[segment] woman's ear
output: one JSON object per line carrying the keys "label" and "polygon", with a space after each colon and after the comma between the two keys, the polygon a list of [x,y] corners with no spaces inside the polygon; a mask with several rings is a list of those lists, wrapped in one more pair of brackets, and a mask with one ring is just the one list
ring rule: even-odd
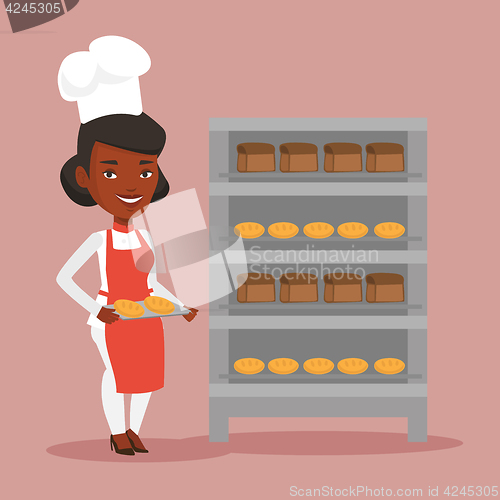
{"label": "woman's ear", "polygon": [[83,188],[88,188],[89,180],[89,178],[86,171],[85,170],[82,166],[78,166],[75,171],[75,174],[76,180],[79,186]]}

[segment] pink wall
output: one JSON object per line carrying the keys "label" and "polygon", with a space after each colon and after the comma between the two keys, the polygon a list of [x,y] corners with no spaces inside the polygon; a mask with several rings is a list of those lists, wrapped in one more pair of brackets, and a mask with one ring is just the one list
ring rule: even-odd
{"label": "pink wall", "polygon": [[[296,479],[315,487],[341,474],[346,484],[362,481],[374,487],[395,479],[411,488],[418,473],[422,481],[479,484],[493,483],[493,462],[498,444],[498,322],[493,320],[498,298],[498,164],[498,2],[419,1],[409,2],[380,0],[291,2],[285,1],[137,2],[82,0],[72,12],[44,26],[12,36],[5,13],[0,15],[0,36],[2,73],[0,98],[4,215],[2,295],[10,306],[2,328],[2,440],[5,463],[14,469],[7,486],[22,497],[83,498],[95,490],[123,492],[122,499],[146,489],[148,498],[197,498],[219,483],[219,498],[252,498],[288,497],[288,486]],[[76,105],[61,100],[56,81],[60,61],[69,53],[87,49],[90,41],[105,34],[118,34],[135,40],[149,52],[154,65],[141,80],[144,109],[166,128],[169,140],[160,162],[174,193],[194,186],[208,216],[208,117],[428,117],[429,137],[429,434],[458,438],[466,444],[454,450],[401,456],[369,457],[284,457],[271,463],[258,455],[240,455],[228,483],[220,483],[233,465],[232,456],[205,461],[137,466],[131,476],[124,475],[121,465],[67,460],[46,454],[45,448],[61,442],[106,438],[108,430],[100,404],[101,361],[86,324],[87,313],[61,291],[54,280],[62,264],[90,233],[110,226],[109,216],[97,208],[82,208],[70,202],[59,185],[59,168],[75,151],[79,123]],[[180,438],[208,433],[208,318],[202,314],[192,325],[174,318],[166,331],[167,375],[166,388],[153,396],[142,430],[145,436]],[[231,421],[231,432],[270,430],[406,430],[405,420],[243,419]],[[78,277],[78,282],[92,294],[98,288],[97,263],[94,259]],[[182,375],[185,357],[199,362]]]}

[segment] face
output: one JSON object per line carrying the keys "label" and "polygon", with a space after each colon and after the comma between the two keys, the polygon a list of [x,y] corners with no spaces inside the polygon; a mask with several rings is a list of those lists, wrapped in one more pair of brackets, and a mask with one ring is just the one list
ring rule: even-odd
{"label": "face", "polygon": [[90,176],[88,176],[84,168],[80,166],[76,169],[76,181],[82,187],[87,188],[92,197],[103,209],[117,218],[127,220],[139,214],[151,201],[158,182],[158,173],[157,156],[137,153],[96,142],[92,151],[90,165]]}

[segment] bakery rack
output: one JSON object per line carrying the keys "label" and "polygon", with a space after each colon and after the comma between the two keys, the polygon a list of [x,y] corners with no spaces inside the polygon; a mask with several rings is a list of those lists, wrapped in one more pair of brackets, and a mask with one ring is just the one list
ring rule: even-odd
{"label": "bakery rack", "polygon": [[[210,303],[210,441],[228,441],[229,417],[404,417],[408,419],[408,441],[427,441],[427,119],[347,119],[214,118],[210,122],[210,289],[220,289],[221,268],[228,272],[227,294]],[[324,250],[343,252],[340,268],[358,264],[361,253],[376,252],[376,260],[361,265],[369,272],[395,272],[405,277],[405,302],[384,304],[355,303],[327,304],[321,300],[323,293],[321,276],[330,264]],[[234,266],[245,265],[263,273],[264,264],[279,270],[291,265],[304,266],[320,276],[319,301],[315,303],[283,304],[279,302],[279,282],[276,283],[276,303],[241,304],[236,301]],[[405,171],[390,173],[324,173],[323,145],[330,142],[355,142],[363,147],[363,167],[366,163],[365,145],[371,142],[394,142],[405,146]],[[329,222],[336,228],[343,222],[358,221],[369,226],[369,233],[360,240],[345,240],[336,233],[324,240],[311,240],[301,233],[289,240],[276,240],[265,233],[260,239],[244,241],[244,249],[234,250],[234,227],[238,222],[253,221],[267,226],[282,220],[296,223],[301,230],[306,223],[321,220]],[[306,173],[284,173],[279,171],[279,145],[287,142],[309,142],[318,145],[319,171]],[[276,147],[276,171],[257,173],[237,172],[237,143],[263,141]],[[301,363],[311,357],[328,357],[336,364],[344,357],[358,357],[368,360],[370,368],[361,375],[345,375],[337,371],[321,376],[306,374]],[[266,363],[276,357],[291,357],[299,362],[300,368],[292,375],[275,375],[266,369],[258,375],[241,375],[234,370],[233,363],[241,357],[257,357]],[[404,237],[393,240],[382,240],[373,234],[374,224],[390,220],[400,222],[407,228]],[[382,375],[373,370],[373,361],[388,356],[403,359],[406,369],[398,375]],[[300,263],[295,257],[301,251]]]}

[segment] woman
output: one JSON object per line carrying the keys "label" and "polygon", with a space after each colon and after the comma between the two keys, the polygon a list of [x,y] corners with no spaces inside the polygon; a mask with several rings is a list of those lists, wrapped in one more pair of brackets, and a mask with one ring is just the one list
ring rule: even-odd
{"label": "woman", "polygon": [[[138,435],[151,394],[164,386],[164,346],[162,320],[158,318],[123,321],[114,310],[102,307],[123,298],[141,302],[148,295],[160,296],[186,307],[157,281],[153,241],[148,232],[134,229],[131,219],[144,211],[150,203],[160,200],[169,193],[169,184],[156,162],[165,145],[166,137],[164,129],[146,114],[142,113],[137,116],[129,114],[116,114],[99,117],[81,125],[78,137],[77,155],[68,160],[61,170],[61,183],[69,199],[82,206],[98,205],[114,217],[113,228],[92,234],[70,258],[57,276],[57,282],[67,293],[90,313],[88,323],[106,368],[102,381],[102,399],[104,411],[111,431],[111,449],[120,454],[131,455],[148,452]],[[87,260],[97,251],[102,284],[96,301],[76,285],[72,278]],[[124,393],[132,394],[130,410],[130,429],[125,429]],[[196,316],[197,310],[191,308],[189,314],[183,317],[189,322]]]}

